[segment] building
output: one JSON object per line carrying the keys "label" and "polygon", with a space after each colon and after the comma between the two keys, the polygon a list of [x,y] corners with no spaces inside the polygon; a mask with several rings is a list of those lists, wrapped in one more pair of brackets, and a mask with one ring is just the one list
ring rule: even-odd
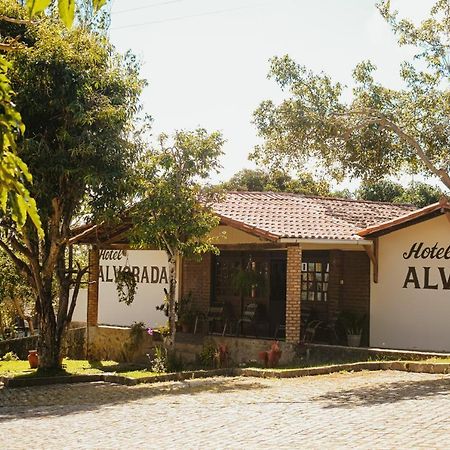
{"label": "building", "polygon": [[[231,192],[215,208],[221,223],[212,233],[220,250],[220,255],[206,254],[201,261],[184,260],[179,263],[179,296],[192,296],[192,307],[198,316],[206,316],[212,305],[223,305],[223,322],[227,322],[226,333],[281,339],[292,344],[300,342],[309,323],[319,324],[314,338],[322,342],[341,343],[345,337],[338,328],[339,318],[346,315],[361,318],[360,326],[363,330],[362,345],[390,348],[450,351],[450,327],[446,326],[450,313],[450,273],[449,204],[447,200],[419,210],[407,205],[304,196],[286,193],[254,192]],[[128,248],[126,233],[131,225],[126,223],[112,229],[86,226],[82,241],[92,245],[90,259],[92,267],[88,299],[88,325],[97,326],[99,314],[99,286],[106,276],[99,280],[99,251]],[[240,320],[249,312],[249,305],[257,305],[257,312],[247,321]],[[221,331],[223,324],[211,324]]]}

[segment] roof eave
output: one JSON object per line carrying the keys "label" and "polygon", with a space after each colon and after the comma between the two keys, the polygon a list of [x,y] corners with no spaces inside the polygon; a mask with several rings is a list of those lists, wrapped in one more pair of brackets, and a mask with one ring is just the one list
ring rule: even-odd
{"label": "roof eave", "polygon": [[280,243],[291,244],[295,243],[302,244],[330,244],[343,245],[366,246],[370,246],[373,244],[372,240],[362,239],[363,238],[353,239],[344,239],[322,238],[300,238],[286,237],[284,238],[280,238],[279,241]]}
{"label": "roof eave", "polygon": [[390,233],[399,229],[404,228],[410,225],[427,220],[442,214],[449,213],[450,211],[450,205],[447,199],[444,196],[439,202],[414,211],[394,219],[367,228],[355,233],[362,238],[374,237]]}

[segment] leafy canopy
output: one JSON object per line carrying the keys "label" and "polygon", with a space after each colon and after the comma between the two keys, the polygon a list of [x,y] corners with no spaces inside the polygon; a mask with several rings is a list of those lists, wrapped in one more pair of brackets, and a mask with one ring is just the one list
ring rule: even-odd
{"label": "leafy canopy", "polygon": [[218,160],[222,153],[223,140],[219,132],[208,133],[203,128],[192,131],[176,131],[171,140],[167,134],[160,135],[158,148],[153,149],[152,153],[143,166],[143,174],[140,182],[142,200],[132,213],[135,224],[134,239],[138,245],[153,245],[168,252],[170,258],[174,258],[177,254],[187,256],[198,255],[214,249],[207,235],[212,228],[218,224],[218,220],[211,209],[211,202],[215,200],[214,192],[205,188],[201,182],[207,179],[212,171],[220,168]]}
{"label": "leafy canopy", "polygon": [[[26,0],[26,4],[29,15],[31,17],[43,12],[48,8],[54,3],[58,3],[57,4],[59,15],[64,24],[69,28],[71,27],[75,16],[75,10],[76,6],[75,4],[75,0],[58,0],[55,2],[52,0]],[[102,6],[104,6],[107,0],[92,0],[92,5],[96,13]]]}
{"label": "leafy canopy", "polygon": [[448,0],[440,0],[434,5],[429,18],[416,27],[409,20],[399,20],[397,12],[391,12],[389,1],[383,1],[377,6],[384,18],[388,21],[399,38],[399,45],[413,45],[417,47],[416,59],[403,63],[400,72],[405,88],[395,91],[378,83],[374,77],[376,67],[369,61],[361,62],[353,72],[355,87],[350,101],[344,101],[344,86],[334,82],[325,74],[316,74],[294,61],[288,56],[272,58],[269,74],[287,94],[287,98],[278,105],[271,100],[263,101],[254,114],[254,122],[265,143],[255,148],[252,158],[264,164],[280,167],[302,166],[306,161],[315,160],[335,179],[340,180],[346,175],[372,181],[406,170],[411,173],[434,174],[450,189],[450,160],[449,156],[450,140],[450,40],[450,9]]}
{"label": "leafy canopy", "polygon": [[310,173],[306,172],[299,173],[297,177],[293,177],[287,173],[280,170],[267,171],[259,169],[243,169],[231,177],[228,181],[221,184],[221,187],[226,190],[249,191],[260,191],[289,192],[307,195],[316,195],[325,196],[330,195],[330,187],[327,181],[323,180],[316,180]]}
{"label": "leafy canopy", "polygon": [[20,115],[12,102],[13,93],[7,76],[7,72],[9,65],[4,58],[0,55],[0,156],[1,160],[0,169],[0,209],[3,214],[9,214],[18,227],[23,227],[28,216],[39,230],[41,223],[37,212],[35,200],[30,196],[27,184],[32,182],[32,177],[25,163],[16,155],[16,138],[21,133],[23,134],[25,128]]}

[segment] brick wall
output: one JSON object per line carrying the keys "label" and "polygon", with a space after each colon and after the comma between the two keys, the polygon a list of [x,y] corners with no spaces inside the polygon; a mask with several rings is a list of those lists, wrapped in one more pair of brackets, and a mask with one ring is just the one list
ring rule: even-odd
{"label": "brick wall", "polygon": [[201,261],[197,261],[184,258],[182,262],[181,289],[181,295],[186,297],[191,291],[193,302],[192,307],[202,312],[207,312],[210,304],[211,290],[211,277],[212,267],[211,269],[212,258],[212,254],[204,254]]}
{"label": "brick wall", "polygon": [[88,295],[87,318],[87,326],[96,326],[98,323],[98,293],[99,257],[99,253],[98,248],[94,247],[89,252],[89,276]]}
{"label": "brick wall", "polygon": [[344,284],[342,288],[342,297],[341,310],[350,310],[359,314],[369,314],[370,290],[370,262],[366,252],[343,252],[343,274]]}
{"label": "brick wall", "polygon": [[329,296],[328,315],[329,321],[334,322],[337,318],[340,311],[351,311],[360,314],[369,314],[370,288],[370,264],[368,256],[365,252],[353,251],[330,251],[330,269]]}
{"label": "brick wall", "polygon": [[287,277],[286,281],[287,285],[286,298],[286,342],[291,343],[295,343],[300,341],[300,334],[301,300],[301,264],[302,252],[300,246],[290,246],[287,250]]}

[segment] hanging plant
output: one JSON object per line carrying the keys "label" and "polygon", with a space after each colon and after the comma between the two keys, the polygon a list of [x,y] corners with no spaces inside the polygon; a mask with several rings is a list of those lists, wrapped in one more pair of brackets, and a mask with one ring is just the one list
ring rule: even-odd
{"label": "hanging plant", "polygon": [[231,283],[234,289],[244,295],[250,295],[253,289],[259,288],[263,292],[265,292],[266,284],[266,278],[264,274],[250,267],[238,269],[232,276]]}
{"label": "hanging plant", "polygon": [[119,299],[119,302],[123,302],[129,306],[134,300],[137,289],[137,284],[135,276],[131,272],[127,270],[122,270],[117,274],[116,279],[116,287]]}

